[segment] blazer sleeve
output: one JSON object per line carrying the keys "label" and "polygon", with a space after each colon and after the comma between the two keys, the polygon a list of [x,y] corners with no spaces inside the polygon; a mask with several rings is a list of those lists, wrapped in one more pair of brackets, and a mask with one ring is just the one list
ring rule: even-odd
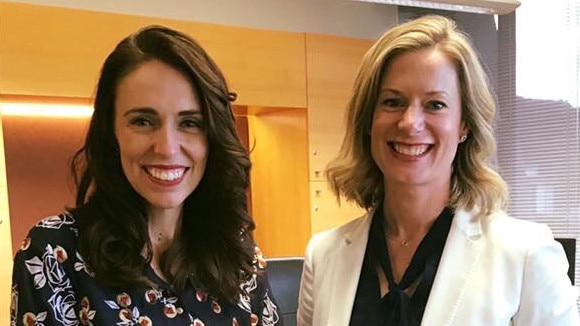
{"label": "blazer sleeve", "polygon": [[316,239],[316,234],[309,242],[306,250],[299,292],[299,299],[297,315],[297,326],[309,326],[313,325],[314,299],[313,295],[314,293],[314,276],[313,255]]}
{"label": "blazer sleeve", "polygon": [[559,326],[580,325],[577,301],[579,289],[572,285],[567,275],[568,261],[561,245],[555,241],[549,228],[544,225],[542,231],[534,242],[536,245],[528,251],[525,262],[520,307],[513,319],[514,325],[534,325]]}

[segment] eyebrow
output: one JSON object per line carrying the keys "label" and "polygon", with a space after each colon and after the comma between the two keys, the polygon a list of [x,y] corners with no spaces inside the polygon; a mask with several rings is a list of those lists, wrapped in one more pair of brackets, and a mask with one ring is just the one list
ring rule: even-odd
{"label": "eyebrow", "polygon": [[[389,88],[379,89],[379,94],[382,94],[388,92],[400,95],[403,93],[395,89]],[[425,94],[430,95],[442,95],[449,96],[449,93],[445,91],[440,90],[436,90],[434,91],[430,91]]]}
{"label": "eyebrow", "polygon": [[[128,110],[124,114],[124,116],[126,116],[134,114],[139,114],[158,115],[158,113],[155,109],[148,107],[139,107]],[[193,109],[189,110],[178,111],[178,116],[202,116],[202,112],[198,109]]]}

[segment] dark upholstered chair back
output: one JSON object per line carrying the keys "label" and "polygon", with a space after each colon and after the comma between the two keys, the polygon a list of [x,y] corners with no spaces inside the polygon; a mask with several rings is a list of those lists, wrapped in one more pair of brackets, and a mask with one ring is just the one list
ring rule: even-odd
{"label": "dark upholstered chair back", "polygon": [[267,259],[267,274],[270,286],[271,286],[273,295],[278,303],[278,309],[284,321],[284,326],[292,326],[297,324],[296,320],[296,316],[298,304],[298,296],[301,277],[303,264],[303,257],[292,257],[290,258],[271,258]]}
{"label": "dark upholstered chair back", "polygon": [[556,238],[555,240],[561,243],[566,254],[568,261],[569,265],[568,274],[572,283],[575,284],[575,273],[576,251],[576,238]]}

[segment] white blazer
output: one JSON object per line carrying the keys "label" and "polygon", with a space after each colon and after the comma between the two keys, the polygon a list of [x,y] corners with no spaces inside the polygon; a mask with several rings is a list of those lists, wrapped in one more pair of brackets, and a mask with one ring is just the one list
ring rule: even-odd
{"label": "white blazer", "polygon": [[[577,302],[578,289],[572,285],[567,275],[568,262],[561,245],[553,239],[552,233],[546,225],[511,218],[503,213],[498,213],[483,219],[475,219],[470,213],[458,210],[455,214],[423,316],[422,325],[433,326],[452,325],[467,326],[520,325],[531,326],[580,325]],[[366,247],[373,211],[340,227],[313,235],[307,247],[301,283],[297,322],[301,326],[345,326],[349,323]]]}

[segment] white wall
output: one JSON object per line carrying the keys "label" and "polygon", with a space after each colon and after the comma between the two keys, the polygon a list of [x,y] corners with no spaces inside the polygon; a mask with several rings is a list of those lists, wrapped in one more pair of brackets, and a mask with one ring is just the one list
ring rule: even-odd
{"label": "white wall", "polygon": [[264,29],[299,32],[309,32],[365,38],[376,38],[386,29],[397,22],[397,6],[348,0],[162,0],[31,0],[9,0],[6,2],[15,2],[111,12],[185,20]]}

